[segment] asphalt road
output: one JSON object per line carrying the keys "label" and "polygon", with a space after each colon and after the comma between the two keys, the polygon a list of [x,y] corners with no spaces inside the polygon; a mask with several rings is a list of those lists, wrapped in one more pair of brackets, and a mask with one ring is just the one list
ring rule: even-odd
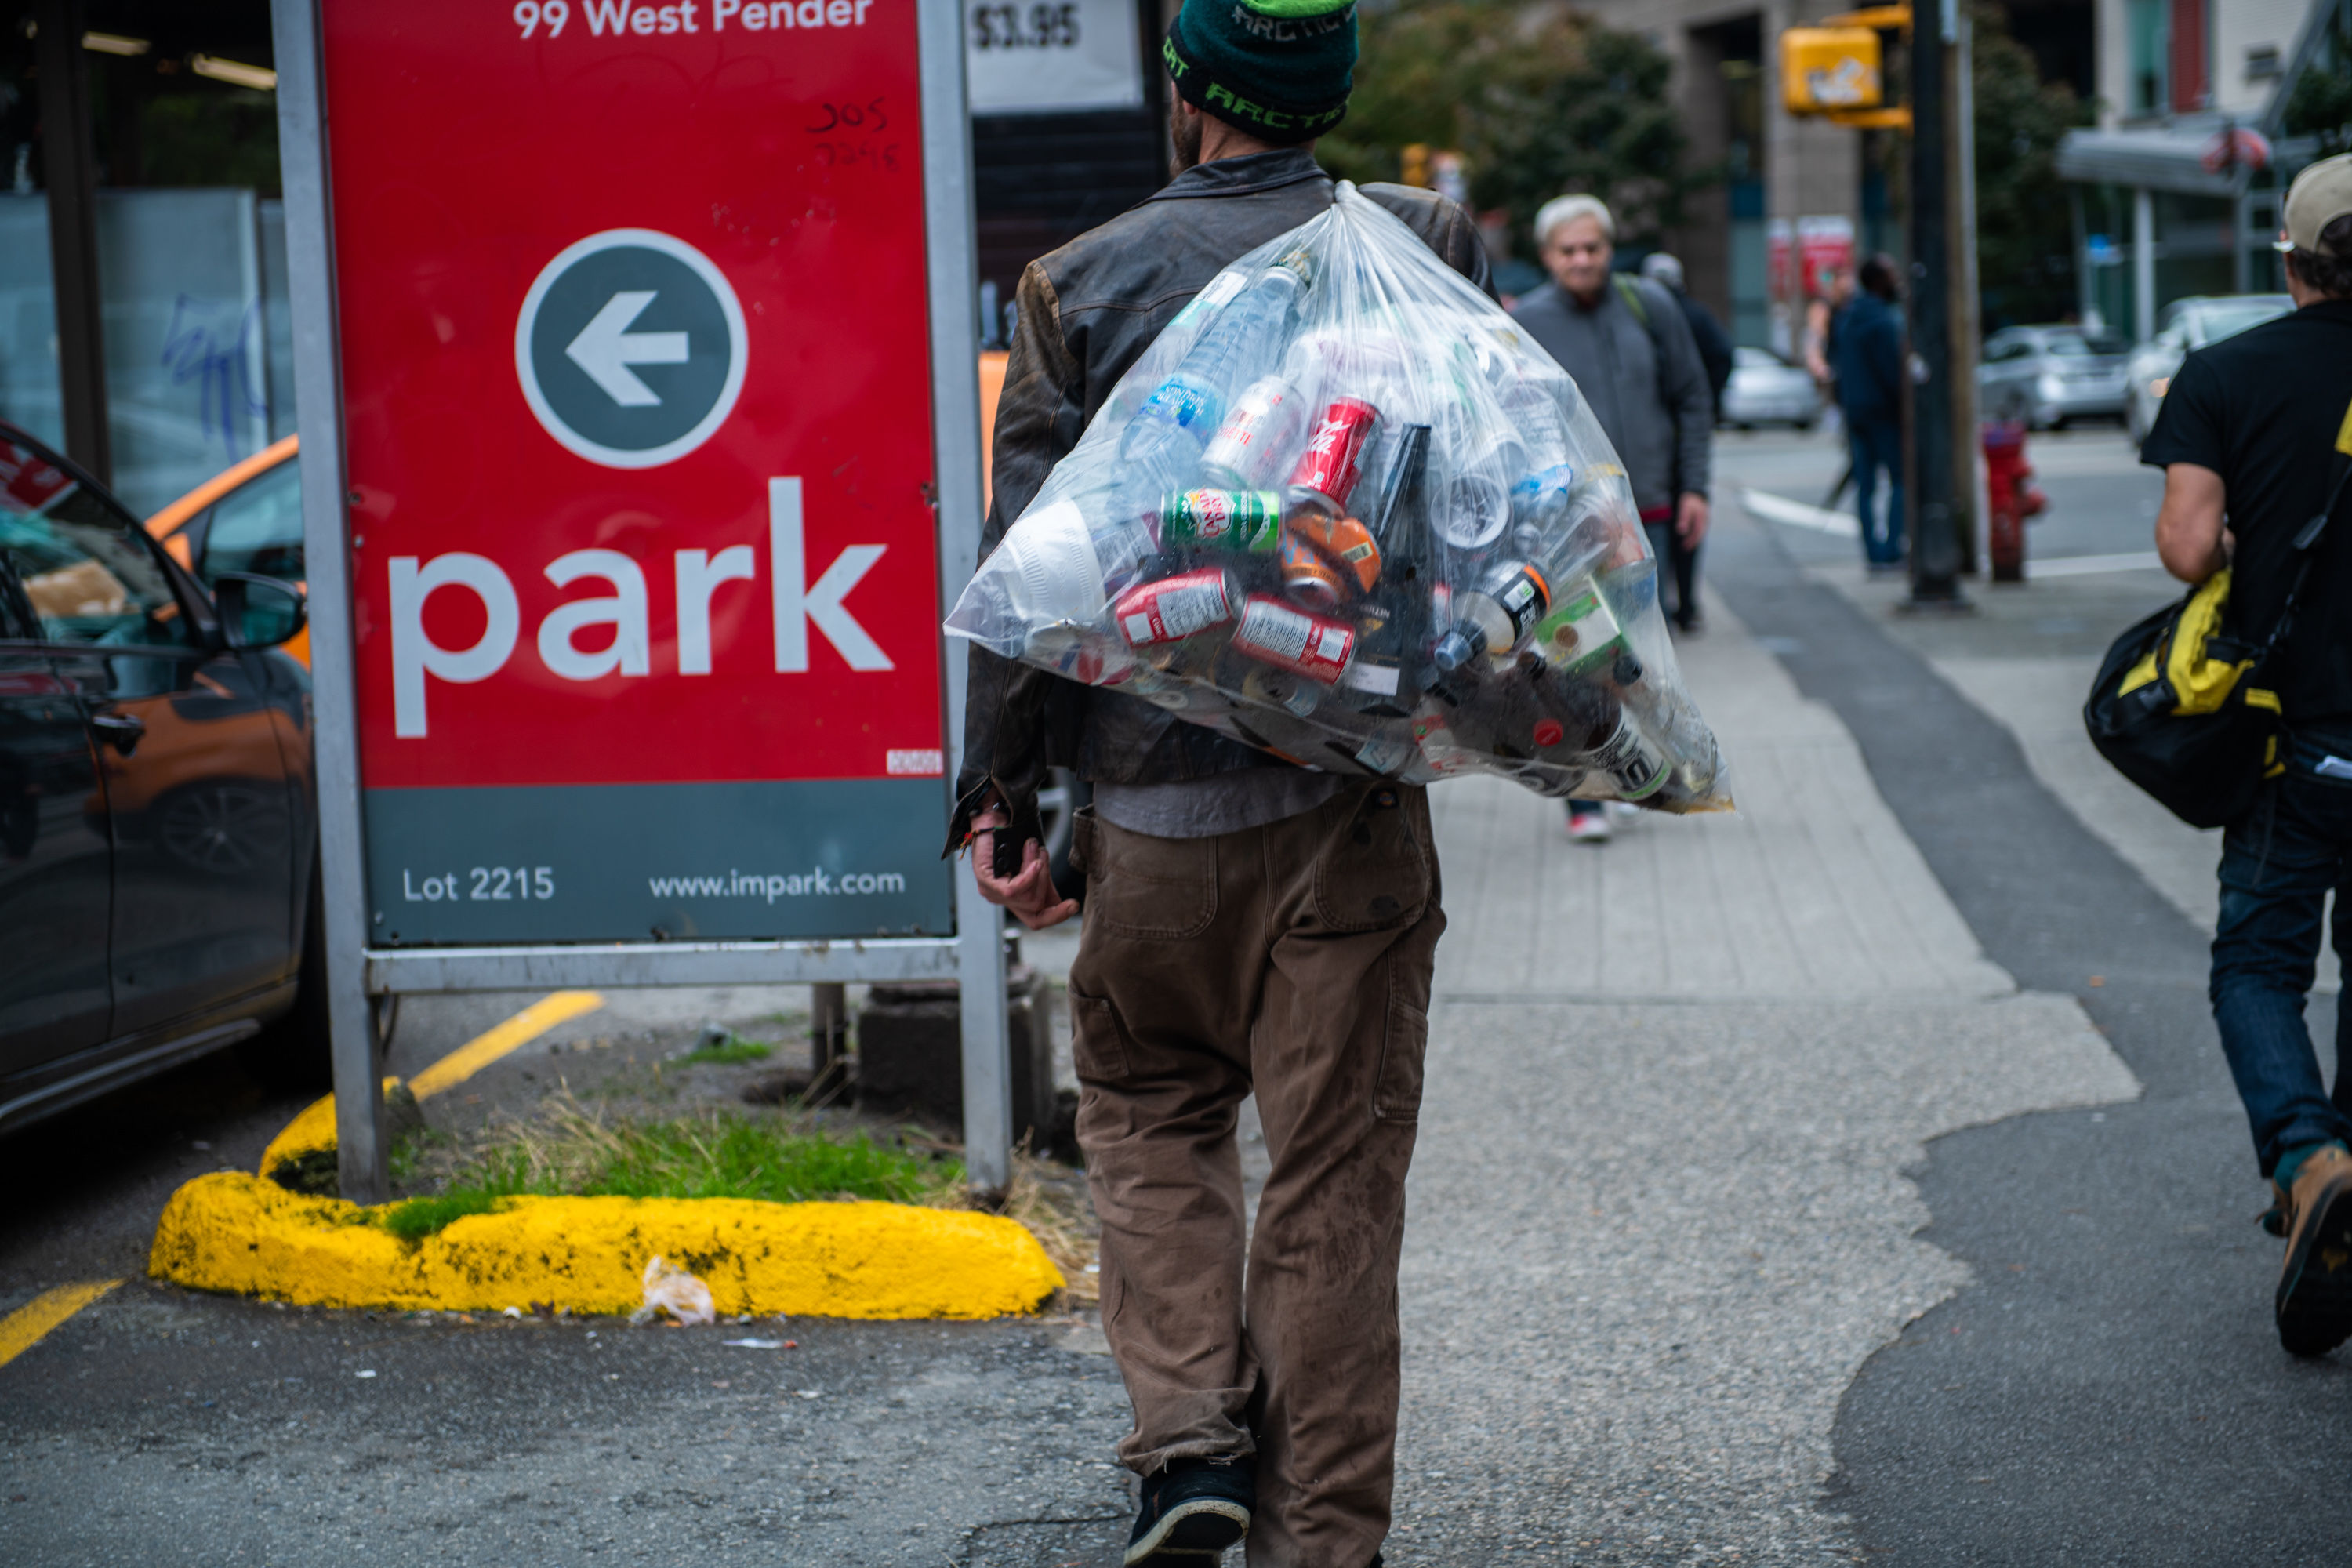
{"label": "asphalt road", "polygon": [[[679,1331],[615,1322],[310,1310],[186,1291],[142,1278],[156,1215],[179,1182],[223,1166],[247,1169],[308,1098],[268,1095],[224,1054],[0,1143],[0,1172],[15,1199],[0,1214],[0,1315],[61,1282],[121,1277],[124,1284],[0,1369],[0,1563],[98,1568],[117,1563],[572,1563],[608,1560],[687,1568],[737,1562],[827,1563],[856,1568],[1090,1568],[1117,1561],[1131,1512],[1129,1481],[1108,1455],[1127,1424],[1126,1398],[1096,1331],[1060,1321],[896,1324],[793,1320]],[[769,1028],[806,996],[800,989],[617,993],[433,1102],[430,1117],[469,1120],[522,1105],[567,1075],[682,1049],[706,1018]],[[495,994],[415,1000],[404,1010],[389,1066],[411,1074],[535,999]],[[792,1349],[728,1347],[726,1338],[790,1339]]]}
{"label": "asphalt road", "polygon": [[[220,1056],[0,1144],[0,1314],[64,1281],[121,1277],[126,1284],[0,1371],[0,1563],[406,1563],[756,1562],[1088,1568],[1117,1561],[1130,1494],[1107,1454],[1127,1421],[1117,1374],[1086,1325],[769,1323],[713,1331],[301,1310],[179,1291],[141,1277],[155,1214],[181,1180],[225,1165],[247,1168],[304,1100],[268,1094]],[[1874,781],[1987,952],[2027,988],[2078,995],[2147,1089],[2136,1104],[2007,1119],[1940,1138],[1914,1176],[1934,1218],[1923,1237],[1969,1266],[1974,1280],[1869,1361],[1844,1395],[1822,1510],[1852,1520],[1867,1560],[1915,1564],[2339,1562],[2335,1484],[2352,1425],[2344,1358],[2298,1364],[2277,1352],[2267,1307],[2278,1247],[2251,1223],[2263,1197],[2203,1001],[2204,948],[2195,926],[2034,777],[2009,731],[1958,695],[1898,629],[1797,568],[1854,552],[1851,539],[1727,528],[1711,552],[1712,580],[1808,695],[1832,707],[1858,739]],[[572,1050],[664,1052],[705,1017],[772,1017],[776,996],[624,995],[484,1073],[449,1109],[479,1115],[538,1092]],[[2144,551],[2156,480],[2130,467],[2116,431],[2035,438],[2055,507],[2032,544],[2047,556]],[[2097,646],[2134,588],[2098,597],[2013,598],[1984,621],[2054,657]],[[1725,441],[1726,477],[1818,502],[1836,452],[1824,439],[1761,434]],[[490,995],[411,1005],[393,1066],[412,1072],[531,1000]],[[1445,1483],[1470,1512],[1525,1478],[1472,1471]],[[1630,1534],[1591,1561],[1652,1562]],[[724,1346],[745,1336],[793,1339],[791,1351]]]}
{"label": "asphalt road", "polygon": [[[1794,567],[1823,543],[1779,529],[1769,537],[1725,533],[1712,559],[1716,586],[1800,683],[1853,729],[1880,789],[1992,959],[2029,988],[2076,994],[2147,1089],[2135,1105],[2011,1119],[1944,1137],[1915,1177],[1935,1217],[1924,1237],[1972,1266],[1977,1280],[1872,1359],[1845,1396],[1835,1435],[1839,1468],[1823,1501],[1854,1518],[1872,1560],[1906,1564],[2341,1563],[2340,1458],[2352,1436],[2352,1369],[2339,1357],[2303,1363],[2281,1353],[2268,1318],[2280,1247],[2252,1224],[2263,1195],[2205,1002],[2205,943],[2200,931],[2034,778],[2010,731],[1966,700],[1892,629]],[[2146,479],[2087,475],[2070,526],[2084,554],[2147,549],[2147,532],[2130,533]],[[2059,624],[2048,635],[2067,643],[2119,630]],[[2313,1006],[2314,1028],[2332,1033],[2332,1004]]]}

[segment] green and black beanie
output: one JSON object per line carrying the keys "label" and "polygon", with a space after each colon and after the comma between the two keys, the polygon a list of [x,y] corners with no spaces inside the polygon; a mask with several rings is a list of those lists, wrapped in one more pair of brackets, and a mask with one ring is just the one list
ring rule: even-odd
{"label": "green and black beanie", "polygon": [[1212,115],[1275,144],[1303,142],[1337,127],[1346,114],[1358,45],[1354,0],[1185,0],[1163,46],[1164,59],[1181,98]]}

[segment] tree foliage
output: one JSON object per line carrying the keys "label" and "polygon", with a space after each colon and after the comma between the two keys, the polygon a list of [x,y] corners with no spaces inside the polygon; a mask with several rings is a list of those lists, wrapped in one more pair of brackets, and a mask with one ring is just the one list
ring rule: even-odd
{"label": "tree foliage", "polygon": [[2090,111],[2066,83],[2041,81],[2032,55],[2009,35],[2001,13],[1991,5],[1974,6],[1973,73],[1978,263],[1984,328],[1989,331],[2007,324],[2059,320],[2074,312],[2077,301],[2069,192],[2054,168],[2057,145],[2067,129],[2091,122]]}
{"label": "tree foliage", "polygon": [[2331,14],[2321,58],[2307,68],[2295,84],[2284,110],[2282,129],[2288,135],[2315,134],[2321,157],[2352,149],[2352,12],[2339,6]]}
{"label": "tree foliage", "polygon": [[1715,177],[1685,168],[1686,140],[1669,90],[1668,57],[1638,35],[1611,29],[1569,11],[1496,0],[1400,0],[1387,10],[1360,9],[1361,47],[1349,117],[1338,132],[1318,142],[1318,158],[1336,172],[1359,181],[1398,178],[1403,148],[1416,142],[1465,154],[1475,207],[1507,211],[1515,234],[1524,240],[1538,206],[1561,193],[1590,193],[1608,201],[1619,220],[1621,240],[1652,239],[1680,218],[1684,195]]}

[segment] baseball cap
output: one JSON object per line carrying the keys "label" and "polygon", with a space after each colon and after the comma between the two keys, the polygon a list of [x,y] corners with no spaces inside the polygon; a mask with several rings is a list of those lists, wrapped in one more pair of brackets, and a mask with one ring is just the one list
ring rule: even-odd
{"label": "baseball cap", "polygon": [[2352,261],[2352,253],[2322,247],[2321,231],[2338,217],[2352,216],[2352,153],[2343,153],[2314,163],[2300,173],[2290,186],[2282,213],[2286,237],[2276,244],[2279,250],[2298,249]]}

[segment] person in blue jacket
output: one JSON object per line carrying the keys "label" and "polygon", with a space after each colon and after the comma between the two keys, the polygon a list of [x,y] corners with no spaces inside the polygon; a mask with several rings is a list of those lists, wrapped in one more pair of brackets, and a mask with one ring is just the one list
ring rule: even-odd
{"label": "person in blue jacket", "polygon": [[[1851,447],[1862,538],[1866,559],[1873,571],[1899,571],[1904,562],[1905,529],[1902,426],[1905,328],[1897,299],[1897,273],[1893,259],[1879,254],[1864,262],[1856,273],[1860,292],[1832,324],[1830,358]],[[1883,523],[1874,513],[1880,470],[1887,474],[1889,495]]]}

